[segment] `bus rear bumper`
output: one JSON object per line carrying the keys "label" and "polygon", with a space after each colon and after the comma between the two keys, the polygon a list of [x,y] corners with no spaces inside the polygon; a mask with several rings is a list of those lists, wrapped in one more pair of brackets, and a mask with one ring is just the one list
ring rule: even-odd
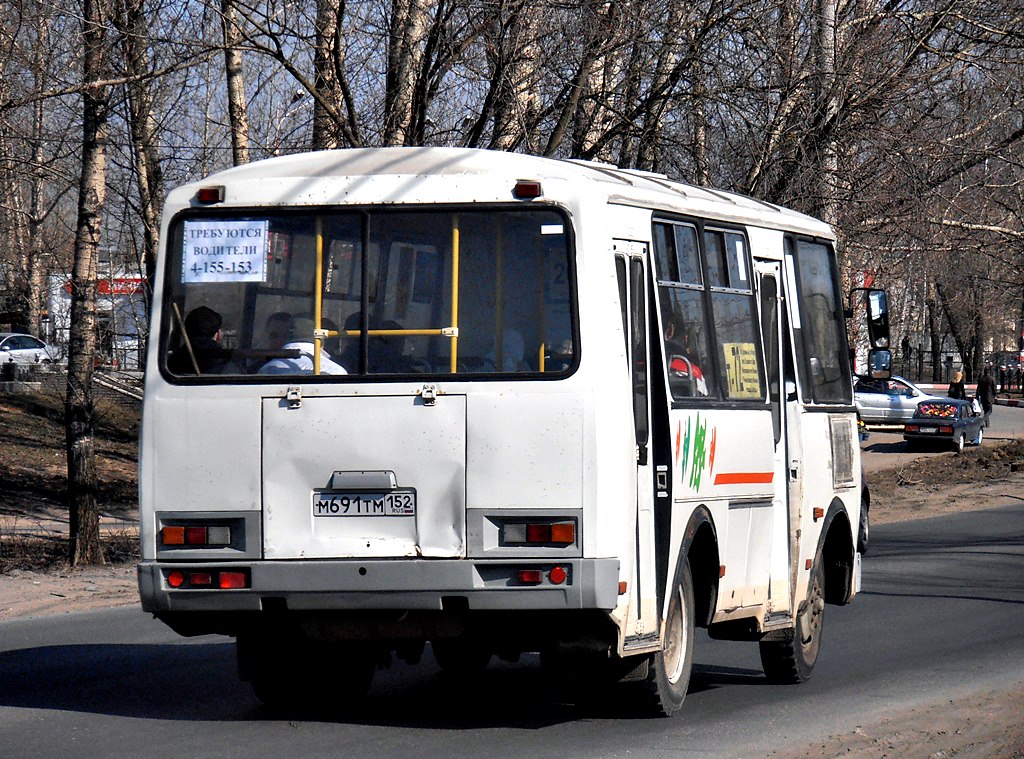
{"label": "bus rear bumper", "polygon": [[[205,612],[424,610],[428,611],[471,610],[613,610],[618,602],[619,562],[615,559],[576,559],[555,561],[411,560],[336,560],[209,562],[139,562],[138,579],[142,609],[149,612]],[[218,579],[224,573],[247,578],[248,587],[220,589]]]}

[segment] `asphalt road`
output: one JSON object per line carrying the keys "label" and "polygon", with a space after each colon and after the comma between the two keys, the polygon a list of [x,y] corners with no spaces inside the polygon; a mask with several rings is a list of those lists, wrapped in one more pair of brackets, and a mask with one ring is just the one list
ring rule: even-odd
{"label": "asphalt road", "polygon": [[[902,433],[902,426],[869,426],[869,438],[861,443],[862,463],[865,473],[902,465],[914,459],[944,454],[949,452],[940,450],[930,451],[907,452]],[[983,445],[992,446],[1011,439],[1024,437],[1024,407],[996,406],[993,411],[990,428],[986,429]]]}
{"label": "asphalt road", "polygon": [[562,701],[546,684],[532,656],[515,665],[492,666],[476,687],[461,687],[446,680],[427,655],[418,667],[397,666],[379,674],[362,710],[328,718],[268,711],[235,679],[233,645],[224,638],[182,639],[135,608],[0,623],[0,756],[77,759],[131,757],[439,757],[759,757],[854,728],[907,707],[974,691],[1008,688],[1024,678],[1024,506],[875,527],[864,569],[864,590],[850,607],[827,607],[824,649],[813,679],[802,686],[770,686],[762,678],[755,644],[716,642],[699,633],[691,688],[681,716],[668,720],[622,717],[616,706],[582,707]]}

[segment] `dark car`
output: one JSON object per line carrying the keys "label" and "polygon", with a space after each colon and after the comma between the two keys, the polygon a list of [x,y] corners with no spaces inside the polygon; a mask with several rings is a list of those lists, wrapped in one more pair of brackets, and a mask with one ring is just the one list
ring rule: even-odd
{"label": "dark car", "polygon": [[983,438],[984,415],[976,409],[971,401],[951,399],[924,400],[918,404],[912,419],[905,424],[904,436],[908,449],[916,449],[926,444],[947,446],[958,452],[962,451],[966,444],[980,445]]}

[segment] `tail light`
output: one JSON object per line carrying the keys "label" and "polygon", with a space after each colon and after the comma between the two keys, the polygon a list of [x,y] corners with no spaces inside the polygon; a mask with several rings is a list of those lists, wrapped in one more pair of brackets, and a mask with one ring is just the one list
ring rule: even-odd
{"label": "tail light", "polygon": [[192,525],[165,525],[160,530],[160,544],[165,547],[220,547],[232,545],[231,527],[224,525]]}
{"label": "tail light", "polygon": [[918,432],[920,429],[919,425],[914,425],[909,424],[905,425],[905,432]]}
{"label": "tail light", "polygon": [[193,589],[211,589],[234,590],[251,588],[249,569],[241,569],[201,570],[185,569],[166,570],[165,579],[167,585],[174,589],[188,590]]}
{"label": "tail light", "polygon": [[547,569],[537,567],[521,568],[515,571],[515,580],[521,585],[561,585],[566,583],[569,579],[569,571],[563,566],[557,565]]}
{"label": "tail light", "polygon": [[576,543],[576,526],[574,521],[542,522],[524,522],[507,523],[503,525],[502,534],[503,543],[507,545],[558,546],[567,546]]}

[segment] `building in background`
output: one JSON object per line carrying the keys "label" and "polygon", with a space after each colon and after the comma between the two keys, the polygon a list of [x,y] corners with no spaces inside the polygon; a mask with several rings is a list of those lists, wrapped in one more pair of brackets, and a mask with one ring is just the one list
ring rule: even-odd
{"label": "building in background", "polygon": [[[97,280],[97,361],[103,365],[122,370],[142,370],[147,324],[145,280],[139,276],[120,272]],[[43,339],[66,348],[69,336],[71,301],[71,283],[66,275],[56,274],[50,276],[47,314],[43,321]]]}

